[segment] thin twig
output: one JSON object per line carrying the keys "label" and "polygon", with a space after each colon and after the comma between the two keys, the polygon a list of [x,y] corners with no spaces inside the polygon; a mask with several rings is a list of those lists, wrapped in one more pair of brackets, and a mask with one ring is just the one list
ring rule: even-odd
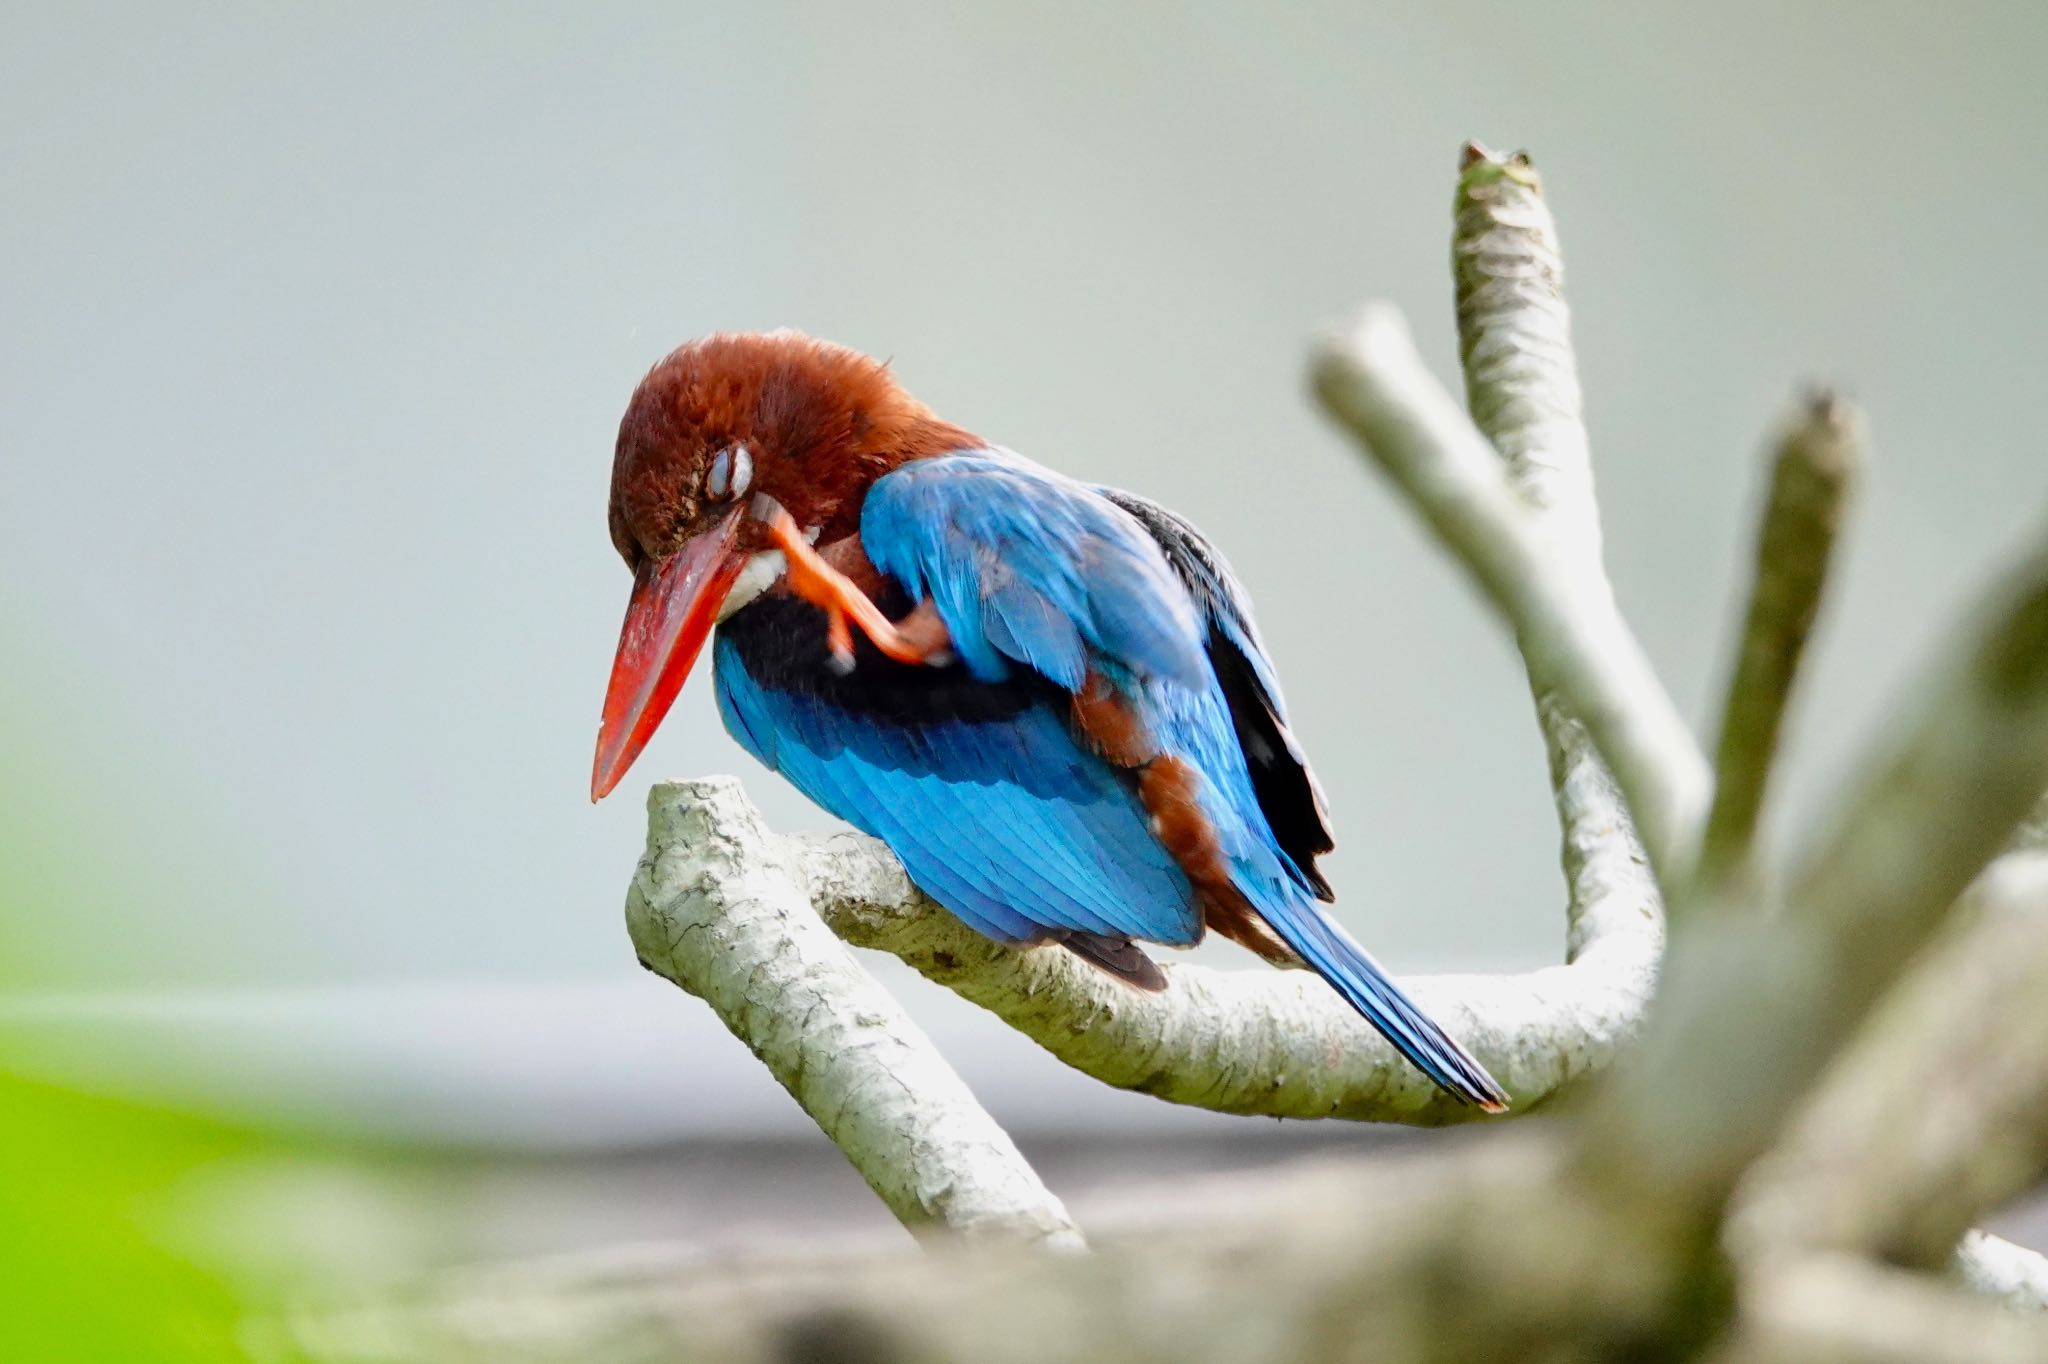
{"label": "thin twig", "polygon": [[[1585,590],[1612,603],[1601,554],[1601,529],[1555,225],[1526,154],[1502,159],[1473,142],[1463,154],[1454,219],[1452,254],[1461,355],[1472,418],[1504,460],[1508,479],[1527,505],[1532,529],[1546,538],[1558,568],[1591,584]],[[1568,891],[1568,960],[1578,960],[1588,913],[1599,906],[1662,921],[1662,896],[1646,869],[1636,830],[1610,771],[1567,703],[1532,666],[1530,678],[1559,812]]]}
{"label": "thin twig", "polygon": [[1506,462],[1511,484],[1553,529],[1559,552],[1576,557],[1580,571],[1601,571],[1601,534],[1580,382],[1563,287],[1563,267],[1555,223],[1542,193],[1540,180],[1525,152],[1502,158],[1475,143],[1464,148],[1455,202],[1452,259],[1461,361],[1471,417]]}
{"label": "thin twig", "polygon": [[1715,796],[1702,846],[1696,885],[1684,900],[1693,903],[1755,903],[1757,897],[1727,893],[1752,880],[1752,849],[1781,727],[1806,642],[1818,610],[1842,514],[1863,458],[1862,422],[1855,410],[1825,391],[1813,393],[1776,443],[1770,492],[1758,535],[1754,578],[1738,656],[1725,703],[1717,753]]}

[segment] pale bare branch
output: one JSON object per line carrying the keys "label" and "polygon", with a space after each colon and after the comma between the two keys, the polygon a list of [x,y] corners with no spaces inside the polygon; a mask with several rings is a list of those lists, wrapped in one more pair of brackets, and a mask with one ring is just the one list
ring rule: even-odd
{"label": "pale bare branch", "polygon": [[1574,558],[1576,571],[1603,573],[1600,523],[1569,311],[1563,293],[1563,267],[1555,223],[1542,193],[1540,178],[1524,153],[1502,157],[1475,143],[1467,145],[1462,160],[1454,214],[1452,261],[1461,359],[1471,417],[1505,461],[1510,482],[1539,517],[1558,553]]}
{"label": "pale bare branch", "polygon": [[641,962],[709,1003],[831,1138],[899,1219],[914,1230],[938,1226],[973,1237],[1079,1247],[1082,1239],[1066,1212],[894,998],[859,965],[814,914],[796,870],[775,854],[774,843],[733,778],[717,778],[654,790],[649,800],[650,842],[628,894],[627,919]]}
{"label": "pale bare branch", "polygon": [[[844,941],[897,955],[922,973],[1001,1017],[1070,1065],[1113,1085],[1204,1108],[1276,1116],[1349,1118],[1431,1125],[1477,1118],[1478,1111],[1449,1098],[1409,1065],[1321,981],[1311,973],[1166,964],[1170,987],[1157,995],[1134,991],[1057,948],[1012,948],[988,941],[918,892],[885,846],[861,836],[781,837],[766,831],[733,782],[713,781],[658,786],[650,800],[650,859],[680,881],[701,882],[698,863],[758,863],[793,883]],[[1520,975],[1409,978],[1402,985],[1474,1051],[1523,1108],[1535,1107],[1571,1082],[1606,1065],[1633,1033],[1653,986],[1661,936],[1653,904],[1645,904],[1640,865],[1598,841],[1579,861],[1579,942],[1574,963]],[[720,920],[716,898],[729,885],[758,896],[753,882],[710,882],[694,892],[693,915]],[[775,942],[733,941],[750,930],[727,925],[725,948],[753,961],[776,950]],[[1598,777],[1588,772],[1568,783],[1574,797]]]}
{"label": "pale bare branch", "polygon": [[[1421,1364],[1448,1359],[1498,1361],[1697,1357],[1683,1338],[1721,1364],[1928,1364],[2041,1359],[2048,1327],[1931,1281],[1840,1258],[1801,1256],[1745,1278],[1733,1332],[1716,1333],[1717,1316],[1673,1323],[1668,1253],[1655,1222],[1612,1222],[1569,1181],[1554,1144],[1526,1127],[1459,1150],[1380,1163],[1321,1162],[1259,1177],[1229,1218],[1102,1237],[1090,1257],[1028,1255],[1004,1246],[913,1257],[839,1254],[751,1263],[663,1256],[550,1262],[453,1275],[403,1312],[303,1314],[286,1324],[285,1345],[326,1361],[489,1360],[493,1364],[578,1364],[590,1360],[781,1364],[794,1358],[1088,1364]],[[1702,1314],[1716,1301],[1705,1285],[1682,1285],[1678,1308]]]}
{"label": "pale bare branch", "polygon": [[[1079,1258],[1005,1253],[654,1281],[568,1300],[559,1356],[496,1349],[501,1303],[472,1298],[431,1319],[492,1358],[589,1358],[593,1352],[744,1361],[808,1356],[1189,1361],[1441,1358],[1450,1329],[1463,1357],[1581,1359],[1651,1354],[1746,1361],[2031,1360],[2048,1357],[2048,1326],[1871,1260],[1869,1251],[1932,1264],[1964,1221],[2040,1165],[2035,1032],[1984,1033],[2029,991],[2025,972],[1990,983],[1976,1031],[1938,1032],[1905,1059],[1926,1069],[1967,1052],[1963,1135],[1908,1127],[1905,1155],[1872,1141],[1791,1230],[1762,1217],[1733,1264],[1719,1256],[1727,1197],[2048,784],[2048,557],[2029,565],[1905,724],[1893,752],[1841,807],[1835,830],[1790,882],[1785,916],[1703,915],[1681,935],[1639,1055],[1569,1123],[1498,1133],[1398,1170],[1350,1167],[1262,1197],[1257,1216]],[[1469,150],[1454,245],[1468,395],[1482,435],[1430,376],[1391,310],[1370,307],[1319,347],[1314,380],[1325,406],[1388,471],[1521,642],[1550,755],[1570,889],[1570,964],[1517,977],[1444,977],[1407,983],[1529,1109],[1615,1056],[1643,1019],[1662,944],[1660,889],[1684,888],[1699,865],[1712,785],[1705,759],[1621,618],[1606,576],[1554,229],[1527,161]],[[1106,1082],[1226,1111],[1436,1123],[1471,1115],[1429,1087],[1313,976],[1169,966],[1167,991],[1139,995],[1055,949],[1011,949],[984,940],[915,891],[894,859],[872,840],[776,838],[727,782],[657,788],[633,914],[643,957],[708,996],[907,1220],[984,1222],[1015,1240],[1069,1240],[1064,1214],[908,1025],[870,1012],[873,989],[808,910],[848,942],[890,951]],[[1837,497],[1790,482],[1818,471],[1818,447],[1781,460],[1749,630],[1724,724],[1722,802],[1708,876],[1745,867]],[[2019,1305],[2048,1297],[2041,1258],[1973,1232],[1952,1258],[1965,1283]],[[891,1167],[976,1190],[963,1217]],[[1872,1214],[1871,1191],[1887,1177],[1906,1181],[1899,1206]],[[1997,1086],[1997,1059],[2034,1073],[2033,1090]],[[939,1111],[884,1116],[937,1085]],[[1982,1171],[1968,1157],[1983,1141],[2012,1159]],[[916,1134],[937,1121],[944,1150]]]}
{"label": "pale bare branch", "polygon": [[1747,1276],[1737,1327],[1723,1349],[1710,1356],[1714,1364],[2037,1364],[2048,1356],[2048,1323],[1948,1289],[1939,1281],[1846,1256],[1813,1255],[1754,1268]]}
{"label": "pale bare branch", "polygon": [[1386,471],[1513,629],[1538,688],[1555,689],[1583,724],[1615,775],[1659,875],[1689,865],[1710,793],[1705,759],[1616,608],[1604,574],[1584,570],[1584,553],[1563,554],[1517,490],[1496,451],[1427,371],[1395,310],[1374,303],[1322,339],[1313,360],[1314,386],[1326,409]]}
{"label": "pale bare branch", "polygon": [[[1589,584],[1584,590],[1612,603],[1602,560],[1600,523],[1555,226],[1527,156],[1501,157],[1468,143],[1461,168],[1452,244],[1458,323],[1468,403],[1475,421],[1504,460],[1508,479],[1527,505],[1532,529],[1546,540],[1557,570]],[[1585,918],[1592,907],[1627,903],[1629,913],[1661,917],[1662,899],[1611,773],[1566,702],[1532,667],[1530,676],[1560,818],[1568,891],[1568,960],[1577,960]]]}
{"label": "pale bare branch", "polygon": [[2048,1256],[1980,1230],[1965,1232],[1950,1261],[1950,1271],[1964,1286],[1981,1295],[1996,1299],[2011,1309],[2034,1313],[2048,1313]]}
{"label": "pale bare branch", "polygon": [[1784,715],[1821,598],[1842,514],[1863,458],[1862,422],[1855,410],[1824,391],[1810,396],[1775,444],[1771,487],[1759,529],[1753,582],[1740,645],[1724,709],[1717,752],[1715,797],[1703,840],[1696,886],[1686,898],[1689,902],[1755,905],[1752,848]]}

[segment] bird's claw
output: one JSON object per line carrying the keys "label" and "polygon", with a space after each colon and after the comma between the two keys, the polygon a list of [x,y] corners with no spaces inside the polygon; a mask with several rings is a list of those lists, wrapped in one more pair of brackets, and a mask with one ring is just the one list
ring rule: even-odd
{"label": "bird's claw", "polygon": [[766,493],[755,495],[748,513],[766,527],[772,540],[784,553],[788,586],[796,595],[823,610],[827,617],[828,664],[841,677],[854,669],[853,630],[856,625],[884,656],[903,664],[926,664],[941,645],[907,638],[852,581],[822,557],[805,538],[788,511]]}
{"label": "bird's claw", "polygon": [[844,609],[835,602],[822,608],[827,612],[827,666],[835,675],[843,677],[851,674],[855,667],[855,658],[850,620]]}

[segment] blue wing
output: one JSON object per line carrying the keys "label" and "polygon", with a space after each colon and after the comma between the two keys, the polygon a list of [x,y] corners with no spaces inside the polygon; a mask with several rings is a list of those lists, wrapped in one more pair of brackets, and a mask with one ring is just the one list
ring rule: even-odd
{"label": "blue wing", "polygon": [[1031,941],[1077,933],[1184,945],[1200,939],[1203,925],[1188,878],[1155,838],[1131,780],[1079,742],[1068,719],[1071,698],[1097,657],[1127,657],[1192,678],[1204,668],[1186,595],[1164,614],[1102,589],[1109,583],[1149,573],[1164,590],[1173,586],[1158,556],[1114,509],[1044,470],[1018,480],[1001,456],[961,455],[921,462],[919,470],[949,465],[955,476],[932,481],[893,474],[877,481],[864,506],[861,537],[873,562],[902,585],[898,608],[930,595],[946,622],[959,662],[942,668],[895,665],[857,638],[855,669],[842,677],[827,666],[816,612],[791,598],[762,598],[722,626],[714,661],[719,703],[728,728],[751,751],[826,809],[891,844],[916,882],[970,925],[1001,941]]}
{"label": "blue wing", "polygon": [[1315,866],[1315,858],[1335,848],[1324,796],[1289,725],[1279,683],[1252,618],[1249,599],[1224,558],[1190,522],[1158,504],[1122,490],[1103,487],[1095,490],[1136,519],[1159,546],[1200,611],[1207,630],[1207,654],[1225,698],[1259,806],[1276,841],[1320,900],[1334,900],[1334,892]]}
{"label": "blue wing", "polygon": [[[816,686],[798,689],[765,683],[749,665],[749,635],[722,631],[714,661],[719,704],[726,726],[744,746],[824,808],[892,846],[914,881],[971,926],[996,940],[1025,943],[1075,932],[1182,944],[1195,941],[1202,931],[1188,880],[1150,833],[1138,798],[1107,764],[1078,745],[1054,696],[1028,684],[1005,692],[991,714],[917,716],[911,708],[872,704],[867,698],[878,684],[913,685],[911,678],[888,678],[898,666],[857,646],[857,668],[842,681],[818,656]],[[757,636],[765,624],[748,621]]]}
{"label": "blue wing", "polygon": [[1092,670],[1113,684],[1161,752],[1186,759],[1202,779],[1201,804],[1254,908],[1285,904],[1312,881],[1276,841],[1262,807],[1208,641],[1216,632],[1249,669],[1250,684],[1277,710],[1278,689],[1228,570],[1187,523],[1135,498],[1152,523],[1099,492],[1006,452],[988,451],[911,463],[876,482],[864,505],[860,531],[870,559],[915,597],[934,600],[963,661],[986,682],[1003,682],[1020,662],[1072,693]]}
{"label": "blue wing", "polygon": [[913,462],[875,482],[863,506],[860,536],[875,567],[899,580],[912,598],[931,597],[947,625],[960,658],[983,681],[1003,681],[1018,663],[1030,667],[1070,693],[1080,689],[1090,666],[1104,663],[1141,679],[1157,679],[1196,693],[1210,685],[1200,620],[1193,601],[1150,536],[1126,513],[1093,490],[1007,452],[981,451]]}
{"label": "blue wing", "polygon": [[[1172,517],[1162,522],[1021,458],[991,449],[912,462],[876,481],[864,501],[859,532],[868,557],[897,593],[896,613],[929,598],[947,627],[958,662],[943,668],[896,666],[857,639],[855,669],[844,677],[829,670],[814,608],[787,598],[764,597],[722,626],[716,657],[719,702],[728,727],[754,754],[831,812],[891,844],[916,882],[972,926],[998,940],[1031,941],[1073,933],[1189,944],[1203,933],[1195,888],[1155,835],[1133,779],[1077,737],[1070,713],[1075,692],[1105,681],[1157,754],[1180,759],[1195,776],[1195,800],[1247,905],[1426,1073],[1473,1102],[1497,1103],[1500,1090],[1314,903],[1322,882],[1275,836],[1250,750],[1277,744],[1313,798],[1313,784],[1286,730],[1278,689],[1234,582],[1192,528]],[[1311,857],[1328,833],[1315,800],[1313,832],[1293,839]]]}

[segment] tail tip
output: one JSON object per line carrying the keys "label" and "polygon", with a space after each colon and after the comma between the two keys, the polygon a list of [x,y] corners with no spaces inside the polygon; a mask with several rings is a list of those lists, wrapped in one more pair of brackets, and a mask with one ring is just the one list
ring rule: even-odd
{"label": "tail tip", "polygon": [[1456,1098],[1490,1115],[1504,1114],[1510,1111],[1510,1098],[1506,1091],[1484,1067],[1460,1048],[1459,1057],[1465,1064],[1446,1069],[1446,1074],[1432,1074],[1431,1078]]}

